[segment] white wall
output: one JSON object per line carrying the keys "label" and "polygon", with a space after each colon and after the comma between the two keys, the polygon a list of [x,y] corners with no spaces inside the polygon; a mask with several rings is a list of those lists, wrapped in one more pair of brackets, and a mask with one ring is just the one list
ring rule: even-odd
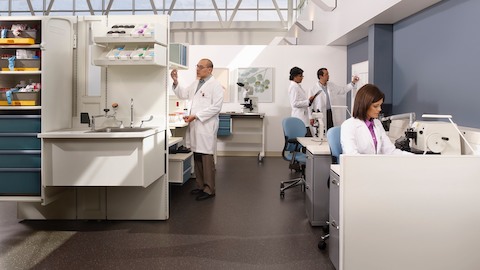
{"label": "white wall", "polygon": [[235,75],[237,68],[254,67],[275,67],[273,87],[274,91],[273,103],[259,103],[259,113],[265,113],[266,129],[266,149],[267,155],[279,155],[284,143],[281,122],[283,118],[290,116],[291,110],[288,98],[289,71],[294,65],[304,69],[304,79],[302,86],[306,89],[312,87],[317,80],[316,75],[317,70],[322,67],[327,67],[331,75],[330,81],[340,84],[347,84],[346,77],[347,71],[346,62],[346,47],[341,46],[235,46],[189,46],[189,70],[179,71],[179,79],[181,83],[189,83],[196,78],[195,67],[200,58],[210,58],[214,64],[214,68],[230,68],[230,91],[233,102],[223,104],[222,112],[231,111],[241,111],[242,107],[237,100],[236,95],[237,88]]}

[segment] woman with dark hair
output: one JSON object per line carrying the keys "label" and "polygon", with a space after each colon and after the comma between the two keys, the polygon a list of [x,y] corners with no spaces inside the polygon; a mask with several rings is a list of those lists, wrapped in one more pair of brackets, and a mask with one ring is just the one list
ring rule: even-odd
{"label": "woman with dark hair", "polygon": [[314,98],[313,96],[309,97],[307,96],[307,92],[302,88],[300,84],[303,79],[303,70],[298,67],[293,67],[290,71],[289,79],[291,82],[288,89],[288,93],[291,106],[292,110],[291,115],[292,117],[296,117],[302,120],[306,127],[306,137],[312,137],[309,127],[310,123],[310,113],[308,109],[312,102]]}
{"label": "woman with dark hair", "polygon": [[355,97],[353,113],[353,117],[346,120],[341,126],[341,142],[343,154],[412,154],[410,153],[396,149],[394,145],[390,140],[378,118],[385,97],[384,93],[380,91],[378,87],[372,84],[366,84],[359,89]]}

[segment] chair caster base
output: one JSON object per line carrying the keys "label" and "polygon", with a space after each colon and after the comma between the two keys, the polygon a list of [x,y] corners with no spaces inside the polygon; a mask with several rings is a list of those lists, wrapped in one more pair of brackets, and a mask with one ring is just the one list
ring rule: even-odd
{"label": "chair caster base", "polygon": [[325,249],[327,245],[325,241],[324,240],[320,240],[322,241],[319,241],[318,245],[318,249],[322,250],[326,250]]}

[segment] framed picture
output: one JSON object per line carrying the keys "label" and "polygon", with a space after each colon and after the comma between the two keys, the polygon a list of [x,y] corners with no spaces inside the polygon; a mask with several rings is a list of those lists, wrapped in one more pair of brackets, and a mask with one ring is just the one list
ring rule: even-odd
{"label": "framed picture", "polygon": [[221,84],[223,88],[224,92],[224,102],[233,102],[229,99],[231,99],[229,84],[229,69],[227,68],[217,68],[215,67],[212,72],[212,74]]}
{"label": "framed picture", "polygon": [[239,68],[238,71],[237,83],[244,85],[242,86],[238,86],[238,101],[242,101],[246,92],[250,96],[258,97],[258,102],[268,103],[269,102],[273,102],[273,78],[274,68],[256,67],[251,67],[249,68]]}

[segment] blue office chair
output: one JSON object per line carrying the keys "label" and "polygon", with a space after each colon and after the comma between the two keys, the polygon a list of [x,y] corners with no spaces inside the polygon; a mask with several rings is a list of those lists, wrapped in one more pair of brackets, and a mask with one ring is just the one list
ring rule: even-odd
{"label": "blue office chair", "polygon": [[280,189],[280,197],[284,199],[285,191],[286,190],[297,186],[301,186],[303,191],[305,186],[305,174],[306,154],[302,150],[302,146],[297,140],[298,137],[306,137],[306,129],[305,125],[301,119],[294,117],[287,117],[282,121],[282,125],[284,134],[285,141],[284,146],[282,151],[282,155],[283,159],[289,161],[289,168],[292,170],[301,171],[301,177],[296,178],[281,182]]}
{"label": "blue office chair", "polygon": [[336,126],[329,129],[328,130],[326,135],[327,139],[331,153],[332,160],[332,164],[339,164],[340,162],[340,156],[342,153],[341,138],[340,140],[341,134],[341,128],[340,126]]}
{"label": "blue office chair", "polygon": [[[339,164],[340,162],[340,155],[342,154],[341,137],[341,127],[339,126],[334,126],[336,127],[332,127],[327,131],[326,135],[330,150],[331,154],[332,162],[332,164]],[[321,236],[321,239],[318,244],[318,248],[322,250],[326,248],[326,241],[329,237],[329,226],[328,223],[324,229],[326,233],[325,235]],[[330,178],[329,177],[327,184],[328,187],[330,182]]]}

